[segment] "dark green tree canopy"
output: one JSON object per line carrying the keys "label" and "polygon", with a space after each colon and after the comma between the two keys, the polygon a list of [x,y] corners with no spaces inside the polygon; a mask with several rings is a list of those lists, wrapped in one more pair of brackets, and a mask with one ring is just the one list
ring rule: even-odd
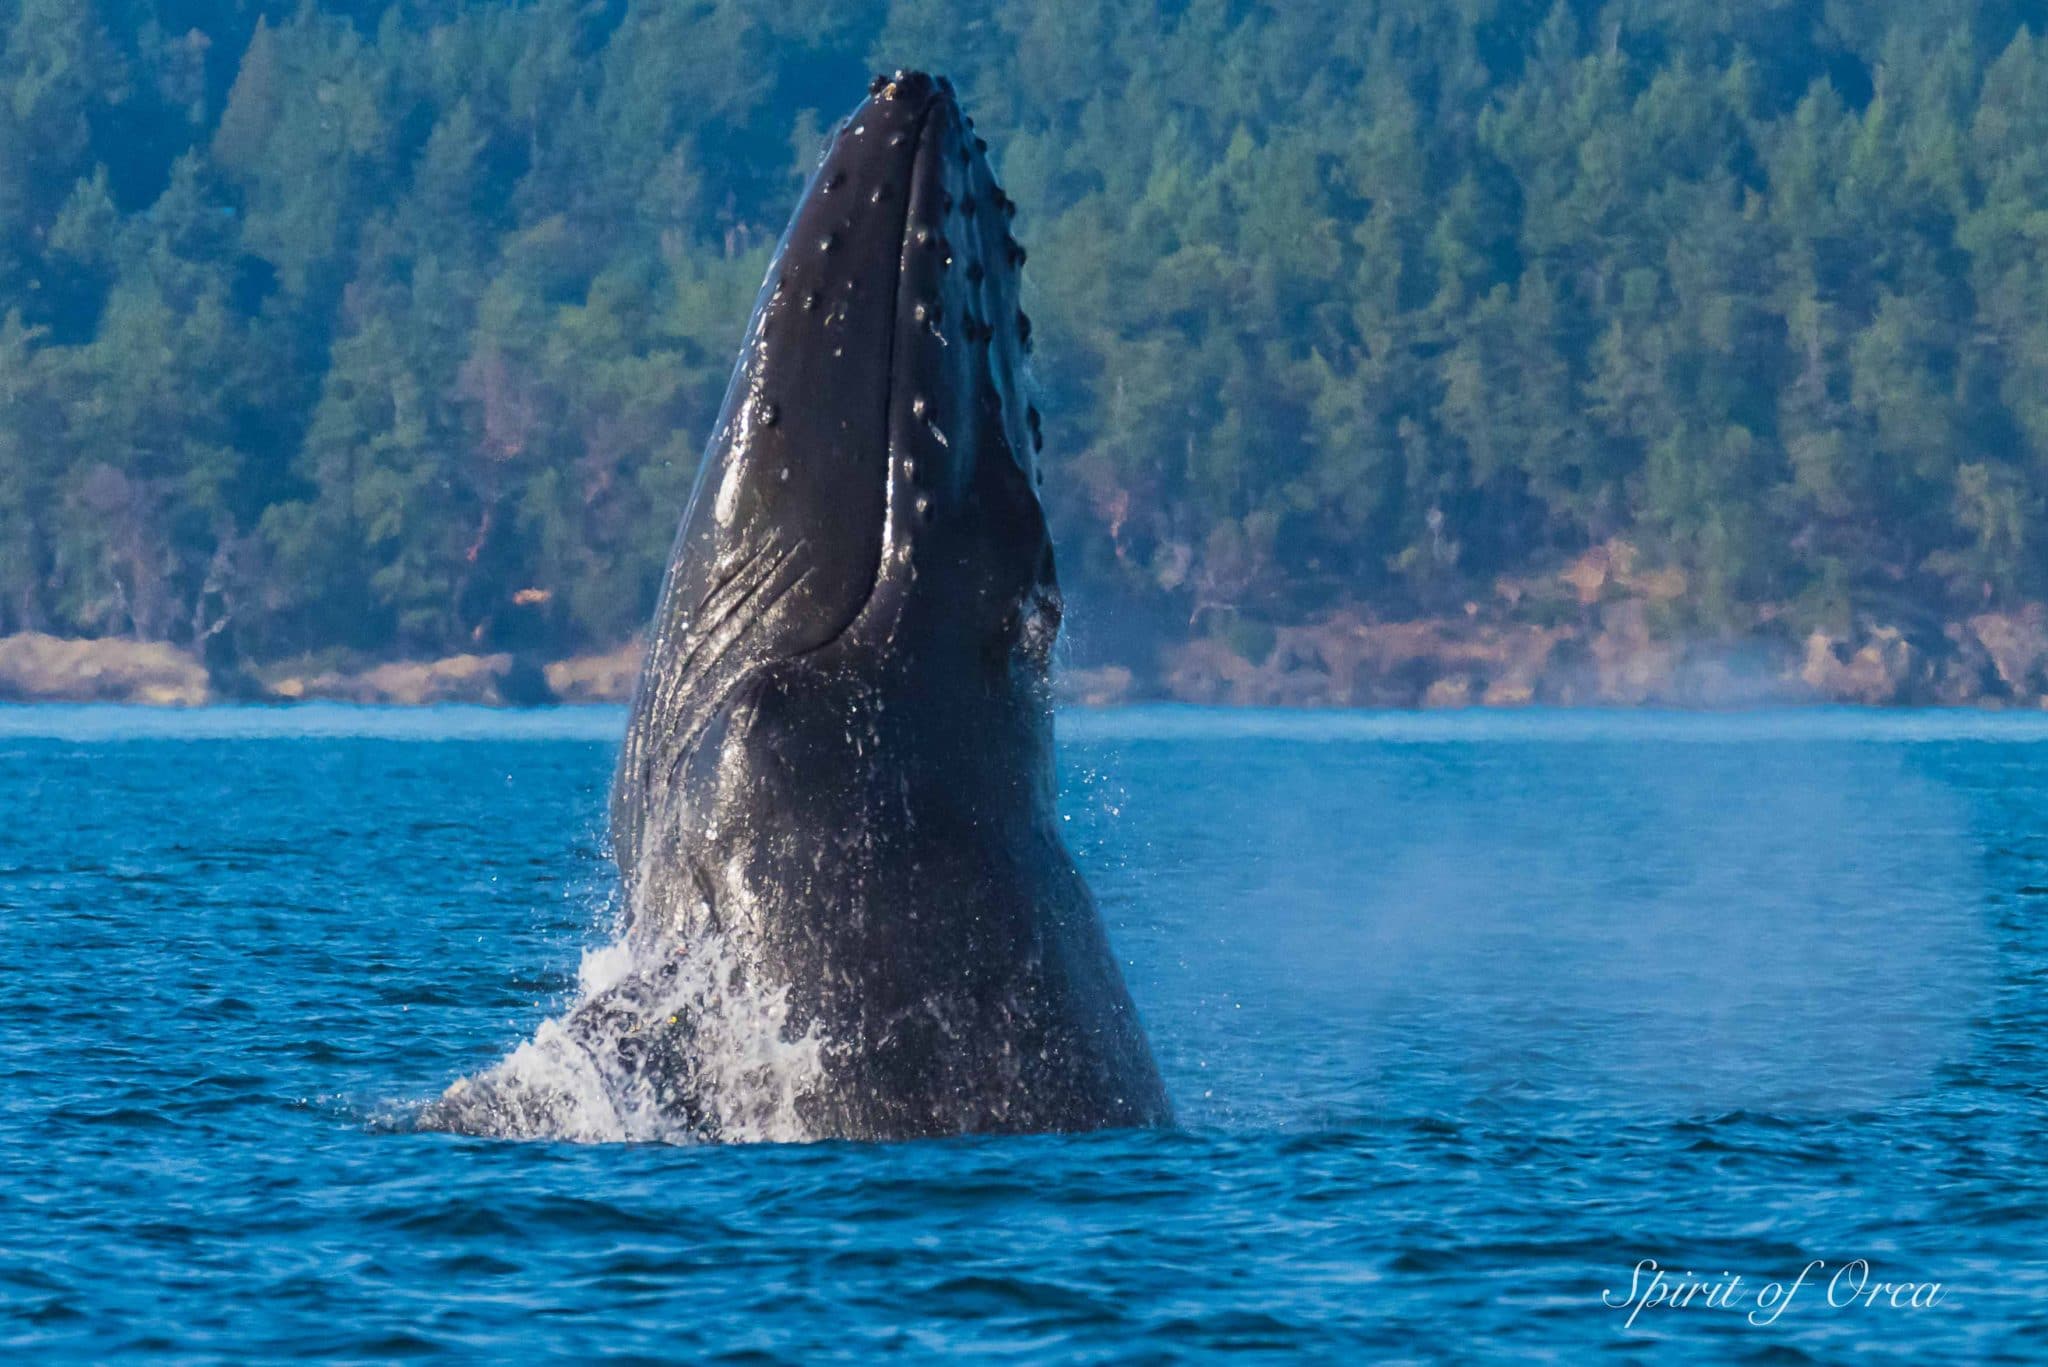
{"label": "dark green tree canopy", "polygon": [[2048,596],[2048,17],[2034,0],[1554,0],[1357,0],[1341,3],[910,0],[427,0],[281,5],[235,0],[0,0],[0,629],[138,635],[252,660],[330,645],[385,652],[608,646],[646,612],[755,286],[823,129],[878,67],[924,65],[951,73],[995,145],[1029,247],[1057,526],[1069,585],[1175,621],[1277,622],[1349,605],[1388,615],[1437,611],[1618,536],[1685,574],[1693,629],[1832,622],[1874,594],[1942,614]]}

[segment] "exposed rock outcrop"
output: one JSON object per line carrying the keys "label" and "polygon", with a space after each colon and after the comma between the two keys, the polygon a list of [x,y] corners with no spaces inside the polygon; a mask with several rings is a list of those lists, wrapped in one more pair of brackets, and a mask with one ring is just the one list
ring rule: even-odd
{"label": "exposed rock outcrop", "polygon": [[2027,614],[1951,625],[1940,639],[1916,641],[1895,625],[1870,624],[1845,637],[1817,631],[1797,643],[1767,636],[1689,641],[1657,635],[1639,599],[1600,607],[1586,627],[1481,626],[1456,618],[1369,625],[1337,617],[1316,626],[1279,630],[1280,645],[1262,659],[1249,660],[1218,639],[1194,641],[1165,648],[1155,690],[1140,677],[1130,694],[1209,704],[1276,706],[1458,707],[1484,705],[1735,707],[1810,702],[1889,706],[2048,706],[2048,632],[2038,645],[2029,634]]}
{"label": "exposed rock outcrop", "polygon": [[1277,629],[1272,651],[1260,661],[1250,661],[1220,640],[1197,640],[1167,649],[1161,678],[1167,695],[1185,701],[1232,705],[1461,706],[1477,701],[1496,706],[1538,702],[1555,651],[1572,633],[1566,628],[1482,624],[1468,618],[1369,624],[1349,614],[1338,614],[1318,624]]}
{"label": "exposed rock outcrop", "polygon": [[117,639],[65,639],[33,632],[0,638],[0,699],[19,701],[94,701],[138,703],[163,706],[200,706],[212,697],[207,671],[195,655],[167,644]]}
{"label": "exposed rock outcrop", "polygon": [[644,645],[636,638],[610,652],[573,657],[548,664],[544,672],[547,687],[558,701],[566,703],[622,703],[630,701],[639,675]]}
{"label": "exposed rock outcrop", "polygon": [[456,655],[433,661],[385,663],[359,672],[325,672],[306,676],[288,675],[267,680],[272,694],[282,700],[325,700],[367,704],[418,705],[440,703],[465,703],[492,706],[525,705],[550,700],[544,678],[539,670],[502,653],[487,655]]}
{"label": "exposed rock outcrop", "polygon": [[1981,645],[2002,685],[2016,698],[2048,695],[2048,606],[2033,604],[2013,613],[1985,613],[1970,618],[1966,624],[1970,638]]}
{"label": "exposed rock outcrop", "polygon": [[1054,674],[1055,693],[1061,703],[1089,706],[1106,706],[1128,701],[1135,695],[1136,675],[1132,669],[1123,665],[1109,665],[1096,668],[1062,669]]}
{"label": "exposed rock outcrop", "polygon": [[1913,647],[1896,628],[1878,627],[1853,649],[1819,630],[1807,636],[1799,677],[1809,688],[1824,698],[1868,704],[1899,703],[1912,683],[1920,657]]}

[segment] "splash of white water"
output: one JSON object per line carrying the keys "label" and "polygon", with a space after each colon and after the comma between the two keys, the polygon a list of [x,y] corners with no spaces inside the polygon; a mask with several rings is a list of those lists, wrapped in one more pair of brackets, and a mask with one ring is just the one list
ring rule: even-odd
{"label": "splash of white water", "polygon": [[720,936],[704,936],[681,950],[645,948],[624,939],[583,955],[576,1002],[493,1067],[450,1088],[425,1114],[429,1125],[498,1137],[587,1142],[792,1142],[811,1138],[799,1105],[822,1081],[824,1043],[816,1030],[792,1031],[785,991],[764,989],[750,979],[728,943]]}

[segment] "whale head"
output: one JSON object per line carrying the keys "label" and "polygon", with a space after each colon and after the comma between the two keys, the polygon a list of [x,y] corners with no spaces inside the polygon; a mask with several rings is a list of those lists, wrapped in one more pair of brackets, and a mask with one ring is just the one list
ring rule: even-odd
{"label": "whale head", "polygon": [[611,833],[625,889],[622,948],[575,1006],[497,1068],[446,1093],[430,1123],[482,1133],[606,1133],[875,1138],[1166,1123],[1172,1111],[1088,887],[1060,836],[1047,671],[1060,605],[1038,485],[1037,421],[1026,394],[1029,325],[1017,306],[1022,251],[985,153],[946,82],[902,71],[879,80],[833,137],[774,256],[674,548],[614,784]]}
{"label": "whale head", "polygon": [[646,800],[750,674],[801,657],[823,668],[862,668],[884,657],[985,694],[1009,692],[1040,708],[1060,604],[1050,542],[1038,493],[1039,420],[1026,381],[1031,324],[1018,303],[1024,252],[1011,232],[1014,210],[948,80],[903,71],[873,80],[867,99],[834,132],[770,265],[678,536],[614,790],[614,839],[629,873]]}

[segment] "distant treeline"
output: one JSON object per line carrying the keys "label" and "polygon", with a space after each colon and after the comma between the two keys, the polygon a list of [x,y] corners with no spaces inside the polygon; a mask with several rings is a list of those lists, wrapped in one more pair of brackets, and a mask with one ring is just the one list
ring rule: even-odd
{"label": "distant treeline", "polygon": [[250,660],[333,647],[415,655],[487,644],[564,651],[622,640],[645,616],[756,285],[825,127],[859,96],[870,70],[912,64],[951,73],[992,142],[1026,241],[1064,577],[1086,590],[1221,631],[1360,605],[1384,614],[1439,612],[1617,535],[1687,576],[1686,630],[1837,624],[1874,601],[1936,616],[2048,594],[2048,53],[2042,4],[2007,0],[1289,0],[561,0],[264,5],[237,0],[0,0],[0,629],[138,635]]}

